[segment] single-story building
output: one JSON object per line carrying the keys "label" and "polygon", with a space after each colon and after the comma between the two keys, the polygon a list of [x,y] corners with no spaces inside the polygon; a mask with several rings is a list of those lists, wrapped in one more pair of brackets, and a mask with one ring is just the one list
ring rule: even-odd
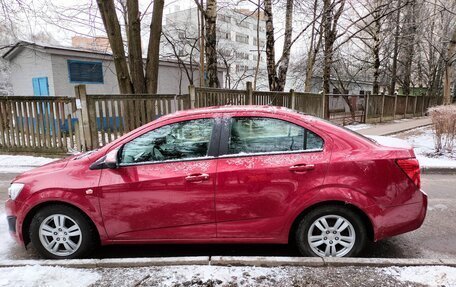
{"label": "single-story building", "polygon": [[[113,58],[111,53],[81,48],[56,46],[20,41],[8,50],[2,57],[9,62],[11,72],[10,79],[14,95],[21,96],[35,95],[40,96],[74,96],[74,86],[80,84],[86,84],[88,93],[95,94],[119,94],[118,86]],[[158,94],[180,94],[188,93],[189,82],[183,68],[179,66],[178,61],[166,60],[161,60],[159,64]],[[195,84],[199,82],[199,74],[197,65],[193,72]],[[222,82],[224,72],[220,71],[219,78]]]}

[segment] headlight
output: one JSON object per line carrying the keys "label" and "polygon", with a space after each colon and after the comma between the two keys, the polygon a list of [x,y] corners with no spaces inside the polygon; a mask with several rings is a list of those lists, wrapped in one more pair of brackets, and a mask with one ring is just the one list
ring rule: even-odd
{"label": "headlight", "polygon": [[10,199],[15,200],[22,190],[24,186],[24,184],[20,183],[12,183],[8,189],[8,194]]}

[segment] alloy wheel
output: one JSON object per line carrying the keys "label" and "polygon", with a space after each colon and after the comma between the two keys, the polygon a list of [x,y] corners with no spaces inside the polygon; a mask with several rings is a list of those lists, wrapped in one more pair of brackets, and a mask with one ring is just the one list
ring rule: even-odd
{"label": "alloy wheel", "polygon": [[44,248],[49,252],[57,256],[67,256],[72,254],[78,250],[82,241],[82,234],[80,226],[71,218],[62,214],[54,214],[45,218],[40,225],[39,230],[39,238]]}
{"label": "alloy wheel", "polygon": [[310,226],[307,237],[308,243],[312,251],[319,256],[324,257],[342,257],[349,253],[354,247],[356,239],[356,233],[352,224],[345,218],[339,215],[326,215],[316,219]]}

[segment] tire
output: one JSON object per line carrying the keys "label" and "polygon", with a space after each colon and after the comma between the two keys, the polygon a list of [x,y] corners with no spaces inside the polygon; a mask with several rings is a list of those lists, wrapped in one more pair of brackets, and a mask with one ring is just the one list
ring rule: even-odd
{"label": "tire", "polygon": [[346,207],[334,205],[330,205],[320,207],[311,211],[303,217],[299,224],[295,234],[295,241],[300,253],[304,256],[319,257],[352,257],[358,255],[364,248],[367,239],[366,228],[359,215],[350,209]]}
{"label": "tire", "polygon": [[69,259],[80,258],[88,255],[94,248],[97,242],[96,233],[93,226],[83,214],[75,208],[63,205],[51,205],[40,209],[33,217],[30,227],[30,238],[33,245],[42,256],[49,259]]}

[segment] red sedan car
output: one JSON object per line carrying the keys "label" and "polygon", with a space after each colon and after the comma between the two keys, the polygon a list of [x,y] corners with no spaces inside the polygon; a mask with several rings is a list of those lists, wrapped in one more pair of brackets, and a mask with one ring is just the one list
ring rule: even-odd
{"label": "red sedan car", "polygon": [[6,209],[10,232],[22,244],[32,243],[44,257],[65,259],[85,256],[99,244],[190,243],[269,243],[286,244],[293,241],[304,256],[356,256],[363,248],[367,240],[378,240],[419,228],[425,217],[428,197],[420,190],[420,169],[412,149],[386,147],[352,132],[314,117],[300,114],[284,108],[251,106],[229,106],[190,110],[165,116],[135,130],[100,149],[67,158],[19,175],[11,184]]}

